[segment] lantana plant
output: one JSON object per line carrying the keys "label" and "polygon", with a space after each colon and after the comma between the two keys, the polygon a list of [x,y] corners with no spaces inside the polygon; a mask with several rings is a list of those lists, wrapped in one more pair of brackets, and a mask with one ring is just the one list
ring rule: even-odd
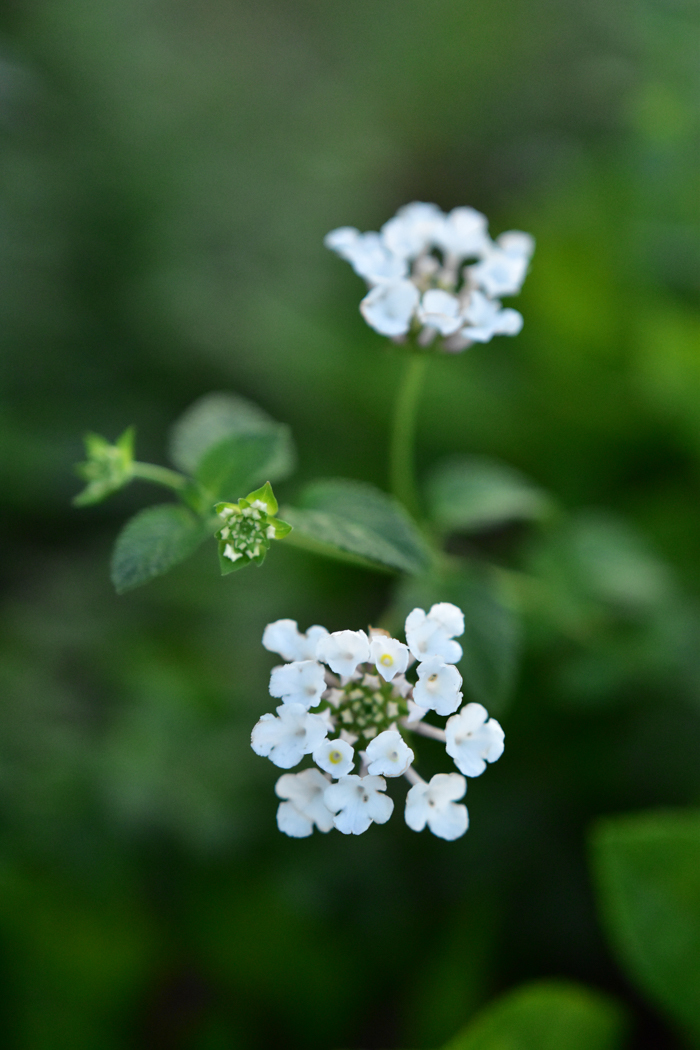
{"label": "lantana plant", "polygon": [[[505,586],[502,570],[445,552],[449,532],[505,518],[536,520],[551,512],[550,498],[510,468],[490,461],[465,458],[438,467],[429,480],[427,497],[418,491],[413,460],[416,408],[428,361],[437,353],[453,354],[502,334],[517,335],[523,316],[500,300],[519,293],[535,246],[531,235],[513,230],[491,240],[483,214],[464,206],[446,214],[433,204],[415,202],[402,208],[376,233],[343,226],[327,235],[325,244],[349,262],[369,287],[359,307],[366,322],[405,357],[405,374],[398,388],[390,445],[390,494],[362,482],[339,479],[313,481],[281,512],[271,486],[291,474],[297,457],[288,428],[237,395],[218,393],[200,398],[173,427],[169,451],[174,468],[136,461],[132,427],[114,445],[94,434],[86,438],[87,461],[77,469],[88,484],[75,503],[93,504],[137,478],[166,486],[178,500],[146,508],[128,522],[116,542],[111,577],[121,593],[169,570],[209,538],[216,538],[222,575],[262,562],[275,540],[398,576],[399,585],[384,621],[391,626],[405,616],[405,643],[384,627],[330,632],[318,625],[301,634],[294,620],[280,619],[266,626],[262,644],[287,662],[271,670],[270,695],[280,702],[275,713],[263,714],[252,732],[252,749],[286,771],[311,760],[314,764],[278,779],[278,826],[291,837],[307,837],[315,828],[357,835],[388,819],[395,804],[386,792],[386,778],[408,778],[404,820],[416,832],[427,826],[438,837],[453,840],[467,831],[468,815],[462,800],[469,777],[477,776],[504,751],[501,725],[487,714],[485,702],[502,703],[514,669],[518,634],[512,589]],[[426,782],[414,768],[415,748],[422,737],[442,742],[457,771],[436,773]]]}

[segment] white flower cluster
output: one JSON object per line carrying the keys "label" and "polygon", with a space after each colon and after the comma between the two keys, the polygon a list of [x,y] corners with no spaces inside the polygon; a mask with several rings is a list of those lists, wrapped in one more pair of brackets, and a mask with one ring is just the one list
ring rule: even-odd
{"label": "white flower cluster", "polygon": [[520,231],[503,232],[494,242],[488,235],[486,217],[470,207],[457,207],[446,215],[435,204],[415,202],[403,207],[380,230],[363,233],[350,226],[330,231],[323,243],[351,264],[356,273],[365,279],[370,289],[359,307],[367,323],[381,334],[400,339],[413,331],[420,345],[428,346],[439,334],[443,350],[457,352],[476,342],[487,342],[497,334],[517,335],[524,324],[520,312],[501,306],[500,297],[519,294],[534,248],[534,238]]}
{"label": "white flower cluster", "polygon": [[[455,639],[464,633],[463,611],[449,603],[437,603],[427,612],[417,607],[406,617],[406,645],[382,630],[330,632],[318,625],[301,634],[295,621],[283,619],[266,626],[262,645],[289,661],[271,670],[270,694],[281,701],[274,714],[264,714],[251,732],[252,749],[286,771],[310,755],[317,766],[279,777],[275,791],[282,800],[277,811],[278,828],[292,837],[308,837],[316,826],[323,833],[334,827],[345,834],[362,834],[373,823],[386,823],[395,805],[387,794],[385,777],[406,776],[412,785],[406,796],[405,817],[408,826],[418,832],[427,826],[437,836],[450,841],[462,835],[468,828],[467,808],[458,802],[467,791],[466,777],[478,776],[503,753],[504,732],[479,703],[462,705],[462,678],[455,665],[463,651]],[[414,752],[404,738],[412,733],[442,741],[460,773],[439,773],[426,782],[412,768]],[[429,712],[448,717],[445,730],[423,720]],[[416,677],[413,684],[405,675],[416,664]],[[358,773],[351,773],[359,759]]]}

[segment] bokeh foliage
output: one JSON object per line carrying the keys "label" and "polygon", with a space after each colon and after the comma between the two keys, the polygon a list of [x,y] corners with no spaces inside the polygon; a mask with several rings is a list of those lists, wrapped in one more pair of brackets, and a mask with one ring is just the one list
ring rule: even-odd
{"label": "bokeh foliage", "polygon": [[[0,95],[1,485],[4,518],[0,736],[2,1030],[10,1046],[241,1048],[436,1047],[445,1044],[492,996],[534,978],[559,975],[613,993],[631,1015],[630,1046],[675,1047],[677,1022],[660,962],[610,919],[614,956],[597,915],[585,846],[587,828],[601,815],[698,804],[700,792],[700,421],[695,10],[687,0],[643,0],[633,5],[453,0],[384,2],[181,0],[18,0],[4,9]],[[300,470],[274,488],[281,502],[301,507],[311,478],[340,476],[385,486],[386,430],[401,361],[358,317],[359,280],[320,245],[326,230],[345,223],[374,229],[402,203],[415,198],[483,209],[494,233],[514,226],[534,232],[539,248],[518,306],[526,318],[523,334],[432,363],[421,409],[420,466],[428,487],[446,485],[460,455],[496,458],[531,480],[510,525],[473,531],[439,517],[455,550],[500,566],[444,585],[468,595],[476,639],[495,590],[526,611],[522,638],[495,622],[514,657],[482,660],[463,673],[475,699],[497,693],[508,751],[488,779],[470,784],[471,830],[454,845],[411,834],[399,820],[357,841],[331,835],[295,843],[275,831],[274,771],[248,749],[249,729],[266,707],[269,658],[259,644],[264,623],[285,616],[335,629],[380,622],[392,579],[278,544],[263,568],[219,579],[213,543],[169,575],[117,600],[108,579],[109,550],[124,519],[160,497],[136,485],[94,509],[72,509],[82,432],[96,430],[113,439],[135,424],[140,458],[165,463],[168,427],[197,397],[215,389],[243,394],[293,429]],[[609,823],[596,841],[616,851],[596,868],[609,893],[638,904],[632,870],[639,826]],[[526,521],[541,491],[552,506]],[[421,578],[408,582],[402,601],[413,602]]]}

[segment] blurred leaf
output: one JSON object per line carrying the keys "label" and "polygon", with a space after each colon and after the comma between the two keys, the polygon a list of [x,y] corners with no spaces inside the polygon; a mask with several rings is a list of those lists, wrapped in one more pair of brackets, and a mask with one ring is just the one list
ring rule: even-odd
{"label": "blurred leaf", "polygon": [[177,504],[162,504],[141,511],[126,523],[116,541],[111,564],[111,577],[117,592],[121,594],[165,573],[191,555],[211,533],[209,526],[196,517],[186,508]]}
{"label": "blurred leaf", "polygon": [[468,699],[478,701],[494,712],[502,711],[511,693],[516,675],[521,637],[519,618],[508,603],[498,578],[487,566],[466,564],[444,575],[434,574],[405,582],[399,598],[402,619],[414,606],[428,608],[436,602],[449,601],[460,607],[465,614],[465,633],[458,640],[464,650],[459,668],[464,680],[464,689]]}
{"label": "blurred leaf", "polygon": [[202,458],[195,472],[196,479],[211,497],[212,504],[218,500],[236,500],[253,486],[269,479],[276,479],[290,472],[293,462],[293,452],[288,428],[278,425],[267,430],[256,433],[242,433],[231,435],[208,449]]}
{"label": "blurred leaf", "polygon": [[600,821],[593,835],[593,864],[603,916],[612,942],[625,968],[633,979],[700,1042],[700,811],[651,812]]}
{"label": "blurred leaf", "polygon": [[612,611],[645,618],[675,594],[675,582],[670,568],[650,550],[643,536],[629,524],[610,513],[601,511],[584,511],[573,517],[561,527],[541,537],[530,551],[526,568],[537,578],[540,599],[538,611],[550,622],[567,632],[584,637],[595,627],[608,623]]}
{"label": "blurred leaf", "polygon": [[298,507],[284,507],[281,516],[295,528],[288,542],[334,557],[351,556],[369,567],[383,567],[410,574],[424,572],[429,563],[429,553],[421,533],[400,504],[390,496],[368,484],[341,479],[313,482],[301,493]]}
{"label": "blurred leaf", "polygon": [[622,1012],[614,1002],[599,993],[576,984],[556,981],[543,981],[521,986],[485,1008],[462,1032],[445,1046],[443,1050],[615,1050],[620,1047],[625,1027]]}
{"label": "blurred leaf", "polygon": [[[228,439],[248,435],[277,434],[277,443],[270,451],[270,457],[263,475],[271,480],[277,480],[291,473],[295,465],[295,452],[288,428],[276,422],[254,403],[231,393],[211,393],[199,399],[180,417],[171,430],[169,450],[173,463],[186,473],[195,474],[204,464],[205,456]],[[214,456],[207,469],[217,475],[220,469],[221,457]],[[230,494],[231,498],[241,496],[244,485]],[[250,484],[263,480],[263,476],[256,476]],[[229,493],[221,493],[222,499]],[[220,455],[225,459],[226,453]]]}
{"label": "blurred leaf", "polygon": [[549,496],[516,470],[506,464],[484,457],[454,456],[437,465],[428,479],[427,492],[432,518],[445,531],[465,531],[482,529],[520,520],[538,520],[552,513],[553,501]]}

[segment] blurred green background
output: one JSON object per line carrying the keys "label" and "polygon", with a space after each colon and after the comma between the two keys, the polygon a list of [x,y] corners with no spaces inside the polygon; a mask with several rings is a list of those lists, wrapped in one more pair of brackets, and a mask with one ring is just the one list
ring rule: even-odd
{"label": "blurred green background", "polygon": [[[630,1048],[676,1048],[681,1037],[621,970],[602,933],[588,867],[586,833],[599,815],[700,804],[700,387],[697,10],[690,1],[474,0],[199,0],[12,0],[0,15],[0,291],[3,574],[0,734],[0,1029],[13,1049],[138,1047],[231,1050],[439,1047],[493,995],[532,978],[560,976],[610,992],[630,1011]],[[117,599],[108,580],[109,549],[124,518],[161,495],[137,484],[95,509],[72,509],[82,432],[92,428],[112,438],[134,422],[139,458],[164,462],[168,426],[190,402],[210,390],[238,391],[294,429],[301,470],[277,492],[283,501],[314,475],[342,475],[386,486],[386,440],[400,362],[356,311],[363,283],[321,244],[327,230],[345,223],[372,230],[412,199],[471,205],[488,214],[493,234],[515,227],[535,234],[538,249],[518,307],[526,317],[523,334],[433,362],[419,418],[420,469],[453,451],[487,454],[517,466],[554,495],[574,523],[541,536],[510,529],[470,539],[471,552],[536,567],[561,598],[527,617],[515,695],[498,712],[509,742],[503,760],[469,788],[472,829],[456,844],[412,834],[399,818],[356,839],[334,834],[293,842],[275,830],[274,768],[249,750],[250,728],[270,703],[265,686],[272,660],[259,644],[264,623],[284,616],[338,630],[379,620],[392,581],[276,544],[264,567],[220,580],[213,543],[167,577]],[[567,528],[590,534],[591,521],[618,538],[617,552],[599,584],[617,611],[599,623],[572,598],[566,571]],[[632,563],[619,595],[613,577],[626,556]]]}

